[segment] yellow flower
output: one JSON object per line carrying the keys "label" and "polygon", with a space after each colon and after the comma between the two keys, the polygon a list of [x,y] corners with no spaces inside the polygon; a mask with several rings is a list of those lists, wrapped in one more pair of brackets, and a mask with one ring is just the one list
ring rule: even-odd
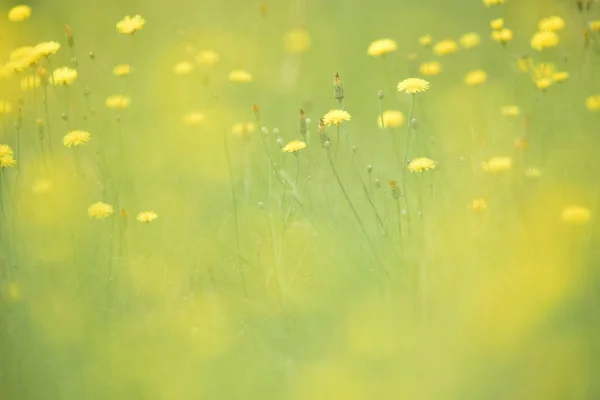
{"label": "yellow flower", "polygon": [[545,90],[550,87],[553,83],[554,82],[552,78],[543,77],[545,78],[541,78],[535,81],[536,86],[538,89]]}
{"label": "yellow flower", "polygon": [[328,126],[333,125],[338,125],[345,121],[351,121],[351,116],[348,112],[341,110],[331,110],[322,117],[322,121]]}
{"label": "yellow flower", "polygon": [[433,41],[433,39],[431,35],[427,34],[418,38],[419,43],[423,46],[426,47],[430,46]]}
{"label": "yellow flower", "polygon": [[380,39],[372,42],[369,46],[367,52],[370,55],[376,57],[383,56],[390,53],[397,51],[397,44],[394,40],[390,39]]}
{"label": "yellow flower", "polygon": [[494,41],[499,42],[504,44],[512,40],[513,38],[513,31],[507,28],[502,28],[504,29],[493,31],[491,35],[491,36]]}
{"label": "yellow flower", "polygon": [[557,72],[553,74],[552,78],[554,81],[555,82],[561,83],[567,80],[570,76],[571,75],[567,72],[561,71],[562,72]]}
{"label": "yellow flower", "polygon": [[16,49],[11,52],[9,56],[9,61],[6,65],[6,67],[13,71],[19,72],[35,64],[39,61],[43,54],[37,51],[36,47],[30,46],[24,46]]}
{"label": "yellow flower", "polygon": [[205,51],[201,51],[195,58],[195,61],[200,65],[211,66],[215,65],[220,59],[220,56],[215,51],[211,50],[203,50]]}
{"label": "yellow flower", "polygon": [[531,40],[531,47],[537,51],[541,51],[546,48],[550,48],[558,45],[559,39],[558,35],[553,31],[544,31],[540,32],[536,32]]}
{"label": "yellow flower", "polygon": [[0,100],[0,115],[7,115],[11,113],[12,111],[12,104],[9,102]]}
{"label": "yellow flower", "polygon": [[295,153],[302,149],[306,148],[306,143],[302,141],[297,140],[293,140],[286,144],[283,148],[283,152]]}
{"label": "yellow flower", "polygon": [[382,124],[382,115],[378,115],[377,121],[379,128],[394,128],[402,126],[405,120],[405,118],[402,112],[395,110],[387,110],[383,112],[383,127]]}
{"label": "yellow flower", "polygon": [[455,41],[451,40],[443,40],[441,41],[436,43],[433,48],[433,52],[438,55],[447,55],[456,52],[459,48],[457,43]]}
{"label": "yellow flower", "polygon": [[541,31],[554,31],[554,32],[562,30],[565,26],[565,21],[561,17],[557,16],[551,16],[543,19],[538,22],[538,30]]}
{"label": "yellow flower", "polygon": [[125,34],[132,35],[137,31],[142,29],[146,21],[139,15],[135,15],[134,17],[126,16],[120,21],[116,24],[116,28],[120,33]]}
{"label": "yellow flower", "polygon": [[205,119],[205,117],[202,113],[196,112],[192,112],[183,116],[182,121],[184,124],[189,126],[198,125]]}
{"label": "yellow flower", "polygon": [[14,154],[14,152],[11,146],[4,144],[0,144],[0,157],[7,156],[13,156]]}
{"label": "yellow flower", "polygon": [[492,173],[498,173],[507,171],[511,169],[513,163],[511,158],[509,157],[496,156],[491,158],[486,162],[482,163],[482,168],[486,171]]}
{"label": "yellow flower", "polygon": [[476,198],[472,200],[471,207],[473,210],[480,213],[486,210],[488,206],[486,201],[482,198]]}
{"label": "yellow flower", "polygon": [[13,156],[14,155],[2,155],[4,156],[0,156],[0,167],[3,168],[12,167],[16,165],[16,161]]}
{"label": "yellow flower", "polygon": [[73,147],[77,147],[90,141],[91,135],[88,131],[76,130],[68,133],[63,137],[63,145],[69,148]]}
{"label": "yellow flower", "polygon": [[78,74],[76,70],[68,67],[62,67],[55,69],[52,75],[52,78],[54,85],[69,85],[77,78]]}
{"label": "yellow flower", "polygon": [[487,77],[487,73],[485,71],[481,70],[473,70],[468,73],[465,78],[465,83],[470,86],[480,85],[481,84],[485,82],[486,82]]}
{"label": "yellow flower", "polygon": [[40,43],[35,46],[35,51],[44,56],[48,56],[56,53],[60,48],[60,43],[52,41],[48,41],[50,42],[44,42]]}
{"label": "yellow flower", "polygon": [[150,210],[152,211],[144,211],[140,212],[137,216],[137,220],[140,222],[145,223],[149,223],[157,219],[158,218],[158,214],[154,211]]}
{"label": "yellow flower", "polygon": [[475,47],[479,45],[480,43],[480,38],[479,34],[472,32],[470,33],[464,34],[459,40],[461,46],[465,49],[470,49]]}
{"label": "yellow flower", "polygon": [[490,7],[496,5],[503,4],[505,0],[482,0],[484,5],[487,7]]}
{"label": "yellow flower", "polygon": [[542,176],[542,172],[539,168],[535,167],[529,167],[531,168],[527,168],[524,173],[527,178],[534,179],[540,178]]}
{"label": "yellow flower", "polygon": [[90,218],[103,219],[107,217],[113,213],[113,207],[107,203],[101,202],[96,202],[88,207],[88,214]]}
{"label": "yellow flower", "polygon": [[106,107],[112,109],[125,109],[129,107],[131,103],[131,99],[129,97],[122,95],[113,95],[106,98],[105,103]]}
{"label": "yellow flower", "polygon": [[520,110],[518,106],[514,105],[513,105],[502,106],[501,111],[502,115],[508,117],[515,117],[520,115]]}
{"label": "yellow flower", "polygon": [[420,64],[419,71],[421,75],[428,76],[432,76],[436,75],[440,73],[442,69],[442,67],[440,63],[436,61],[432,61],[430,62],[424,62]]}
{"label": "yellow flower", "polygon": [[119,77],[129,75],[131,72],[131,66],[128,64],[118,64],[120,65],[116,65],[113,69],[113,73],[114,75]]}
{"label": "yellow flower", "polygon": [[230,82],[243,83],[249,83],[253,81],[253,77],[252,76],[248,71],[240,69],[235,69],[237,70],[232,70],[229,74],[228,78]]}
{"label": "yellow flower", "polygon": [[19,5],[14,7],[9,11],[8,15],[8,19],[12,22],[21,22],[27,19],[31,16],[32,11],[31,7],[30,7],[26,5]]}
{"label": "yellow flower", "polygon": [[178,63],[174,66],[173,71],[176,75],[186,75],[190,74],[193,70],[194,67],[192,63],[185,61],[183,61]]}
{"label": "yellow flower", "polygon": [[233,125],[232,129],[232,133],[238,136],[246,137],[247,136],[252,133],[256,130],[256,125],[252,122],[241,122],[234,125]]}
{"label": "yellow flower", "polygon": [[498,30],[502,29],[504,25],[504,21],[503,18],[498,18],[490,21],[490,25],[492,29],[497,30]]}
{"label": "yellow flower", "polygon": [[561,215],[561,219],[566,222],[570,224],[577,225],[584,225],[588,223],[591,217],[591,213],[589,209],[585,207],[578,205],[567,206],[562,212]]}
{"label": "yellow flower", "polygon": [[40,86],[40,79],[38,75],[31,75],[23,78],[22,78],[20,86],[23,91],[30,90],[36,88]]}
{"label": "yellow flower", "polygon": [[416,78],[409,78],[400,82],[397,87],[397,91],[403,91],[408,94],[413,94],[426,91],[430,88],[430,83],[424,79]]}
{"label": "yellow flower", "polygon": [[284,46],[286,51],[290,53],[297,54],[302,53],[308,50],[311,44],[311,39],[310,35],[307,30],[299,28],[300,29],[294,29],[286,33],[284,37]]}
{"label": "yellow flower", "polygon": [[435,169],[437,162],[425,157],[421,157],[411,160],[408,164],[408,170],[412,172],[420,172],[427,171],[431,169]]}
{"label": "yellow flower", "polygon": [[600,32],[600,20],[593,20],[595,21],[590,21],[589,24],[590,29],[595,32]]}
{"label": "yellow flower", "polygon": [[[596,94],[598,95],[592,95],[587,97],[585,102],[586,106],[589,111],[600,111],[600,94]],[[0,114],[2,114],[1,109],[1,102],[0,105]]]}

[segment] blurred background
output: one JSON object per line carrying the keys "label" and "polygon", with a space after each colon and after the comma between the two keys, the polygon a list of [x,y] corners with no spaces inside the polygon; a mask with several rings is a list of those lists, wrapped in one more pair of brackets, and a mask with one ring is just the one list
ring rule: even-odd
{"label": "blurred background", "polygon": [[[596,218],[599,202],[600,90],[600,4],[594,1],[523,0],[446,2],[266,0],[85,2],[66,0],[28,2],[32,12],[17,22],[8,12],[20,2],[3,0],[0,6],[0,144],[10,145],[17,165],[0,167],[0,399],[393,399],[600,399],[599,227]],[[17,69],[15,49],[53,41],[61,48]],[[399,81],[416,76],[430,81],[430,89],[414,96],[397,91]],[[346,109],[352,120],[321,128],[318,121],[331,109]],[[437,162],[433,170],[411,173],[404,162],[422,156]],[[90,132],[90,141],[68,149],[62,138],[76,129]],[[115,28],[119,21],[139,14],[145,21],[128,34]],[[64,85],[54,81],[61,66],[77,70],[77,79]],[[305,142],[306,148],[291,154],[281,149],[293,139]],[[550,31],[539,51],[531,47],[534,34]],[[112,207],[103,216],[88,208],[99,201]],[[394,45],[367,52],[378,39],[391,39]],[[502,41],[493,35],[505,27],[512,33]],[[486,71],[483,79],[466,78],[471,71]],[[381,127],[382,111],[397,111],[389,117]],[[140,212],[155,212],[158,218],[148,221]]]}

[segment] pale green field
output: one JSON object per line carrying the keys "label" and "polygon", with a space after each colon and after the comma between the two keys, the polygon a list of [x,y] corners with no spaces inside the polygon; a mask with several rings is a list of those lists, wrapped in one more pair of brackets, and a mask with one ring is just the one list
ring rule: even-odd
{"label": "pale green field", "polygon": [[[596,217],[600,203],[600,21],[600,3],[530,0],[487,6],[479,0],[403,2],[389,0],[353,1],[140,0],[101,2],[57,0],[31,3],[32,16],[18,23],[7,18],[13,3],[0,6],[0,146],[0,180],[0,399],[253,399],[572,400],[600,398],[600,280],[600,229]],[[413,76],[428,80],[429,90],[412,95],[397,90],[398,83]],[[126,14],[143,16],[146,24],[133,34],[120,33],[115,26]],[[503,44],[493,40],[490,20],[500,17],[515,36]],[[319,120],[332,109],[346,110],[352,119],[320,129]],[[398,48],[384,55],[368,55],[371,42],[391,38]],[[62,138],[76,129],[90,133],[89,141],[67,148]],[[77,79],[63,85],[52,72],[61,66],[77,70]],[[436,162],[429,171],[410,171],[406,163],[422,157]],[[46,56],[35,49],[13,50],[51,40],[61,44]],[[129,97],[129,106],[111,110],[104,101],[113,94]],[[486,72],[484,83],[467,85],[465,76],[476,69]],[[403,115],[381,129],[382,111],[397,110]],[[444,56],[435,45],[442,40],[454,40],[457,50]],[[298,139],[308,146],[295,153],[282,152],[281,146]],[[422,62],[439,61],[440,74],[423,74]],[[247,70],[249,82],[231,82],[231,70]],[[146,223],[137,220],[143,211],[154,211],[158,218]],[[115,77],[114,66],[128,63],[130,74]],[[102,216],[89,207],[99,201],[107,204]],[[532,48],[532,38],[539,29],[541,47]],[[420,45],[419,38],[428,34],[433,38],[430,45]],[[21,86],[27,75],[35,85]],[[342,80],[334,91],[334,74]]]}

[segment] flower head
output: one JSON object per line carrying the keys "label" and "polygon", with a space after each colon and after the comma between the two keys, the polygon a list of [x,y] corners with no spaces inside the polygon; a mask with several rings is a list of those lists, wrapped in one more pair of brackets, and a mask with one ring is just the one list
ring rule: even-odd
{"label": "flower head", "polygon": [[[404,124],[405,118],[403,113],[399,111],[395,110],[387,110],[382,113],[383,114],[378,116],[377,121],[379,128],[393,128],[402,126]],[[383,120],[383,126],[382,123],[382,118]]]}
{"label": "flower head", "polygon": [[465,49],[470,49],[475,47],[479,45],[480,43],[480,38],[479,34],[472,32],[470,33],[464,34],[459,40],[460,45]]}
{"label": "flower head", "polygon": [[394,40],[390,39],[380,39],[372,42],[369,46],[367,50],[368,54],[375,57],[383,56],[390,53],[397,51],[397,44]]}
{"label": "flower head", "polygon": [[432,36],[428,34],[426,35],[424,35],[418,38],[419,43],[423,46],[425,47],[429,47],[432,44],[433,40]]}
{"label": "flower head", "polygon": [[154,211],[150,210],[151,211],[144,211],[140,212],[137,216],[137,220],[140,222],[145,223],[149,223],[157,219],[158,218],[158,214]]}
{"label": "flower head", "polygon": [[567,80],[570,76],[571,75],[567,72],[563,71],[561,71],[554,73],[552,76],[552,78],[554,82],[561,83]]}
{"label": "flower head", "polygon": [[30,46],[23,46],[13,50],[9,56],[9,62],[4,66],[9,70],[15,72],[20,72],[33,65],[34,65],[39,61],[43,54],[38,51],[36,47]]}
{"label": "flower head", "polygon": [[200,65],[208,66],[212,66],[216,64],[220,59],[220,56],[215,51],[211,50],[205,50],[201,52],[195,57],[195,61]]}
{"label": "flower head", "polygon": [[[595,94],[597,95],[592,95],[587,97],[585,102],[586,108],[590,111],[600,111],[600,94]],[[0,114],[2,114],[1,109],[1,102],[0,105]]]}
{"label": "flower head", "polygon": [[77,78],[78,74],[76,70],[68,67],[62,67],[55,69],[52,75],[52,78],[54,85],[64,85],[66,86],[71,84]]}
{"label": "flower head", "polygon": [[591,213],[589,209],[583,206],[577,205],[567,206],[562,212],[561,215],[561,219],[566,222],[570,224],[577,225],[584,225],[588,223],[591,217]]}
{"label": "flower head", "polygon": [[137,31],[142,29],[145,23],[145,21],[140,15],[136,15],[132,17],[126,15],[123,20],[119,21],[116,25],[116,29],[123,34],[133,35]]}
{"label": "flower head", "polygon": [[499,42],[503,44],[505,44],[512,40],[514,35],[513,36],[513,31],[507,28],[501,28],[503,29],[493,31],[491,35],[492,39],[497,42]]}
{"label": "flower head", "polygon": [[183,61],[176,64],[173,69],[174,74],[179,75],[188,75],[193,71],[194,67],[195,66],[191,63],[186,61]]}
{"label": "flower head", "polygon": [[419,69],[420,74],[426,76],[432,76],[437,75],[441,72],[442,68],[441,64],[439,62],[435,61],[431,61],[429,62],[424,62],[420,64]]}
{"label": "flower head", "polygon": [[8,17],[8,19],[12,22],[21,22],[27,19],[31,16],[32,10],[30,6],[24,5],[18,5],[9,10]]}
{"label": "flower head", "polygon": [[0,157],[7,156],[13,156],[14,154],[14,152],[11,146],[4,144],[0,144]]}
{"label": "flower head", "polygon": [[550,87],[553,83],[554,82],[552,78],[547,77],[543,77],[535,81],[535,84],[538,89],[545,90]]}
{"label": "flower head", "polygon": [[482,198],[476,198],[472,200],[471,207],[476,212],[480,213],[486,210],[488,206],[486,201]]}
{"label": "flower head", "polygon": [[345,121],[351,121],[351,115],[347,112],[343,110],[331,110],[322,117],[322,121],[328,126],[333,125],[338,125]]}
{"label": "flower head", "polygon": [[103,202],[98,202],[91,204],[88,208],[88,214],[90,218],[103,219],[114,213],[113,206]]}
{"label": "flower head", "polygon": [[470,86],[474,86],[479,85],[487,81],[487,75],[485,71],[481,70],[473,70],[468,73],[465,78],[465,83]]}
{"label": "flower head", "polygon": [[487,7],[491,7],[491,6],[503,4],[506,1],[504,0],[482,0],[484,5]]}
{"label": "flower head", "polygon": [[131,103],[131,98],[128,97],[123,95],[113,95],[106,98],[105,103],[106,107],[112,109],[125,109],[129,107]]}
{"label": "flower head", "polygon": [[90,141],[91,135],[88,131],[76,130],[68,133],[63,137],[63,145],[70,148],[73,147],[77,147]]}
{"label": "flower head", "polygon": [[509,157],[500,156],[496,156],[491,158],[486,162],[482,163],[482,168],[487,172],[494,173],[498,173],[507,171],[512,168],[512,159]]}
{"label": "flower head", "polygon": [[497,18],[490,21],[490,27],[494,30],[498,30],[502,29],[504,25],[504,21],[503,18]]}
{"label": "flower head", "polygon": [[589,27],[592,31],[596,32],[600,32],[600,20],[594,20],[589,22]]}
{"label": "flower head", "polygon": [[531,47],[537,51],[541,51],[546,48],[556,47],[558,45],[559,39],[558,35],[553,31],[541,31],[535,33],[531,40]]}
{"label": "flower head", "polygon": [[253,79],[252,75],[248,71],[241,69],[235,69],[237,70],[232,70],[229,74],[228,78],[230,82],[241,83],[249,83],[253,81]]}
{"label": "flower head", "polygon": [[417,78],[409,78],[400,82],[397,87],[397,91],[402,91],[408,94],[413,94],[426,91],[431,87],[429,82],[423,79]]}
{"label": "flower head", "polygon": [[113,69],[113,74],[116,76],[120,77],[128,75],[131,73],[131,66],[128,64],[118,64],[120,65],[116,65]]}
{"label": "flower head", "polygon": [[204,114],[197,112],[192,112],[183,116],[182,121],[185,125],[190,126],[198,125],[202,123],[205,118]]}
{"label": "flower head", "polygon": [[308,50],[311,44],[311,38],[309,33],[307,30],[299,28],[300,29],[294,29],[286,33],[284,37],[284,45],[285,49],[288,53],[297,54],[305,52]]}
{"label": "flower head", "polygon": [[538,30],[541,31],[554,31],[554,32],[562,30],[565,26],[565,21],[561,17],[557,16],[551,16],[543,19],[538,22]]}
{"label": "flower head", "polygon": [[297,140],[293,140],[286,144],[283,148],[283,152],[295,153],[302,149],[306,148],[306,143],[302,141]]}
{"label": "flower head", "polygon": [[409,171],[414,172],[420,172],[427,171],[431,169],[435,169],[437,162],[425,157],[421,157],[410,161],[408,164]]}
{"label": "flower head", "polygon": [[433,47],[433,52],[438,55],[447,55],[456,52],[459,48],[457,43],[453,40],[444,40],[437,42]]}
{"label": "flower head", "polygon": [[0,167],[3,168],[12,167],[16,165],[16,161],[13,156],[14,155],[2,155],[4,156],[0,156]]}
{"label": "flower head", "polygon": [[50,42],[44,42],[40,43],[35,46],[35,51],[44,56],[48,56],[56,53],[60,48],[60,43],[52,41],[48,41]]}

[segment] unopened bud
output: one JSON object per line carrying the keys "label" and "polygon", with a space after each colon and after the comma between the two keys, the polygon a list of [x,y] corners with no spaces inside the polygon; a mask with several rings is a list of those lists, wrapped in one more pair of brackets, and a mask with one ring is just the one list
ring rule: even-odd
{"label": "unopened bud", "polygon": [[61,115],[61,119],[64,121],[68,121],[69,118],[67,114],[63,112]]}
{"label": "unopened bud", "polygon": [[375,180],[375,186],[378,190],[381,186],[381,183],[379,178],[378,178],[376,179]]}
{"label": "unopened bud", "polygon": [[258,104],[254,104],[252,108],[255,118],[256,121],[259,122],[260,122],[260,108]]}
{"label": "unopened bud", "polygon": [[334,77],[333,83],[334,87],[334,98],[339,101],[341,102],[343,100],[344,96],[344,91],[343,84],[339,75],[339,73],[336,73]]}
{"label": "unopened bud", "polygon": [[384,94],[383,90],[379,90],[377,94],[379,99],[382,100],[384,98]]}
{"label": "unopened bud", "polygon": [[372,173],[373,169],[372,165],[369,164],[367,167],[367,171],[370,175]]}
{"label": "unopened bud", "polygon": [[357,146],[353,145],[355,146],[352,146],[352,150],[353,154],[356,153],[357,149]]}
{"label": "unopened bud", "polygon": [[85,87],[84,88],[84,94],[87,98],[88,97],[91,95],[91,89],[87,86]]}
{"label": "unopened bud", "polygon": [[418,119],[414,118],[410,120],[410,125],[412,129],[417,130],[419,127]]}
{"label": "unopened bud", "polygon": [[71,62],[74,67],[77,67],[78,65],[78,59],[76,57],[72,57]]}
{"label": "unopened bud", "polygon": [[89,57],[91,60],[95,60],[96,57],[94,53],[93,52],[89,52]]}
{"label": "unopened bud", "polygon": [[327,139],[324,143],[324,148],[329,149],[331,146],[331,142],[328,140]]}
{"label": "unopened bud", "polygon": [[301,108],[299,114],[298,127],[299,131],[302,136],[305,136],[307,131],[306,120],[305,115],[304,117],[304,112]]}
{"label": "unopened bud", "polygon": [[264,127],[261,128],[261,132],[264,136],[268,135],[268,128]]}
{"label": "unopened bud", "polygon": [[278,137],[280,134],[280,130],[277,128],[273,128],[272,132],[275,137]]}
{"label": "unopened bud", "polygon": [[261,201],[260,202],[259,200],[258,205],[261,210],[264,210],[264,203]]}
{"label": "unopened bud", "polygon": [[284,143],[282,139],[279,137],[278,139],[277,137],[276,144],[282,148],[284,147]]}
{"label": "unopened bud", "polygon": [[38,119],[36,122],[38,137],[40,141],[43,141],[44,137],[44,126],[45,128],[44,122],[42,119]]}
{"label": "unopened bud", "polygon": [[71,26],[65,25],[65,30],[67,41],[67,45],[72,48],[74,45],[74,40],[72,31],[70,27]]}

